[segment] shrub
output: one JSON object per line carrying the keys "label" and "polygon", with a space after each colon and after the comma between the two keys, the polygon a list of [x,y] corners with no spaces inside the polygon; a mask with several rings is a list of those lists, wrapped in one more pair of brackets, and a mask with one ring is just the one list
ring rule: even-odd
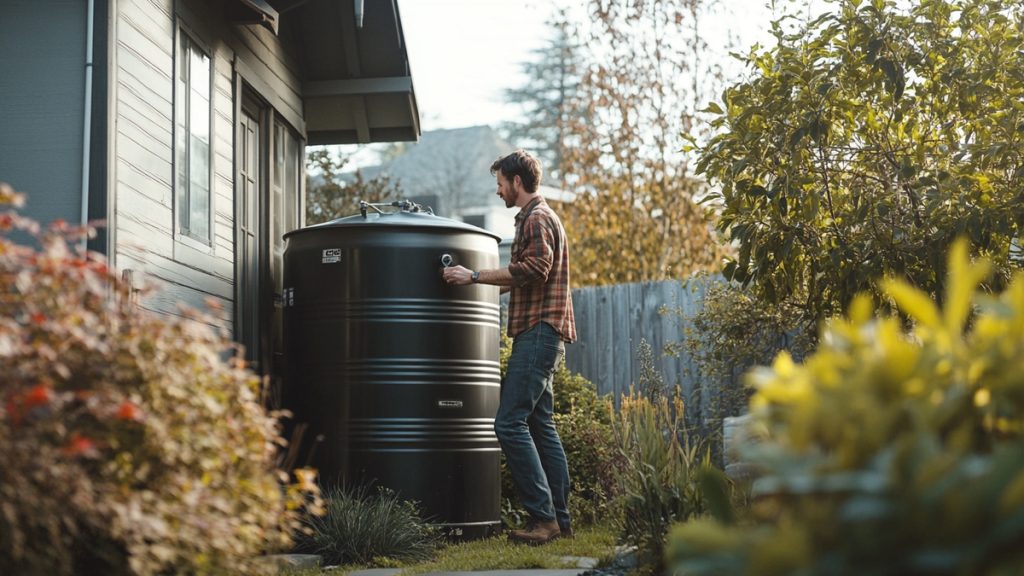
{"label": "shrub", "polygon": [[813,328],[798,308],[788,303],[778,305],[767,303],[753,292],[734,283],[713,283],[706,291],[700,311],[690,318],[684,330],[684,340],[676,352],[685,351],[697,366],[701,391],[707,394],[707,409],[700,421],[700,433],[708,441],[715,465],[723,466],[722,443],[722,422],[725,417],[736,416],[746,412],[749,399],[753,391],[743,381],[743,374],[754,366],[766,365],[782,350],[788,350],[795,358],[802,358],[812,346]]}
{"label": "shrub", "polygon": [[[617,516],[613,504],[619,492],[612,471],[621,465],[621,459],[615,449],[611,428],[612,408],[609,398],[598,396],[595,385],[579,374],[572,374],[563,363],[556,370],[553,383],[554,405],[554,420],[567,457],[571,483],[569,508],[574,521],[583,525]],[[503,498],[502,517],[506,526],[520,525],[528,516],[519,504],[510,472],[502,457],[502,490]],[[503,336],[500,356],[502,376],[504,376],[511,351],[511,339]]]}
{"label": "shrub", "polygon": [[440,542],[440,534],[436,529],[424,522],[415,503],[402,500],[391,489],[381,488],[374,494],[367,485],[350,489],[338,488],[325,488],[326,515],[309,517],[310,536],[303,543],[301,548],[320,555],[326,564],[363,564],[389,567],[398,562],[428,560]]}
{"label": "shrub", "polygon": [[[575,525],[606,523],[618,517],[619,512],[615,503],[620,491],[613,472],[623,465],[622,457],[614,450],[614,439],[610,423],[603,421],[595,413],[577,405],[572,405],[566,413],[557,413],[554,417],[569,465],[571,488],[569,507]],[[610,401],[606,401],[599,414],[606,415],[613,410]]]}
{"label": "shrub", "polygon": [[[314,489],[309,471],[302,472],[301,483],[282,490],[283,473],[274,469],[277,448],[282,444],[275,415],[266,413],[260,401],[259,381],[239,360],[223,361],[223,352],[233,349],[229,339],[206,326],[209,319],[191,310],[178,320],[144,312],[129,302],[129,287],[119,281],[100,256],[73,251],[69,243],[85,233],[58,222],[45,229],[11,211],[0,216],[0,307],[0,482],[0,572],[16,574],[124,574],[253,572],[260,568],[249,563],[258,553],[287,546],[303,503],[303,489]],[[5,236],[14,229],[37,237],[39,249],[18,245]],[[21,203],[21,197],[0,184],[0,202]]]}
{"label": "shrub", "polygon": [[818,350],[799,366],[783,352],[769,369],[760,369],[750,375],[757,391],[751,402],[752,415],[765,440],[747,448],[746,460],[761,465],[767,474],[757,484],[753,526],[731,526],[715,521],[680,526],[672,533],[671,558],[677,570],[691,574],[1016,574],[1024,570],[1024,554],[1018,544],[1024,540],[1024,274],[1019,273],[998,299],[975,294],[987,276],[988,262],[969,263],[967,242],[958,242],[951,249],[942,310],[923,292],[895,279],[883,282],[883,294],[915,323],[908,334],[899,318],[872,319],[873,305],[864,296],[854,301],[847,320],[834,319],[822,335]]}
{"label": "shrub", "polygon": [[670,398],[662,394],[653,400],[634,390],[623,396],[619,413],[613,422],[613,431],[624,465],[617,475],[624,494],[623,539],[639,547],[641,564],[661,574],[665,536],[671,524],[703,513],[705,508],[700,472],[710,466],[709,454],[698,442],[692,444],[684,426],[684,405],[678,387]]}

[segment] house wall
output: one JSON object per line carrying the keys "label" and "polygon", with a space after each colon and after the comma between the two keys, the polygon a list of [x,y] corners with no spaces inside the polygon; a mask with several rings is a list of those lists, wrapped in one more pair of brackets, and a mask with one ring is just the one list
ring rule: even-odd
{"label": "house wall", "polygon": [[15,0],[4,2],[0,22],[0,100],[3,108],[0,120],[0,180],[29,195],[25,214],[44,222],[60,218],[77,223],[81,212],[83,116],[85,103],[86,3],[80,0]]}
{"label": "house wall", "polygon": [[[176,315],[179,302],[202,308],[208,298],[219,304],[213,312],[227,326],[231,325],[235,294],[234,227],[234,140],[236,105],[236,71],[297,129],[303,131],[297,69],[278,37],[261,27],[229,25],[222,21],[223,3],[203,0],[114,0],[113,68],[111,93],[114,122],[112,130],[114,261],[119,270],[133,270],[133,281],[139,284],[154,280],[159,290],[141,299],[144,308]],[[176,30],[179,23],[211,54],[213,73],[212,180],[213,208],[213,246],[208,250],[195,250],[177,236],[174,210],[173,97]]]}

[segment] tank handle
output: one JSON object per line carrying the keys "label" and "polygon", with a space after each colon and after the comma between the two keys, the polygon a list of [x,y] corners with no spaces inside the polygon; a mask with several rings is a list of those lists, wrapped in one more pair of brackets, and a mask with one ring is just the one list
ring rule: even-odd
{"label": "tank handle", "polygon": [[447,268],[451,266],[454,262],[454,257],[450,254],[446,253],[441,256],[440,261],[443,267]]}

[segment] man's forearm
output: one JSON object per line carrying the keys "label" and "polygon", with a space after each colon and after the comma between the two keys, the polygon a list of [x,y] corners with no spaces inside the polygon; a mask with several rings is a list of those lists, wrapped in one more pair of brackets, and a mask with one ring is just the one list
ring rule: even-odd
{"label": "man's forearm", "polygon": [[505,287],[511,287],[514,283],[513,278],[508,268],[499,268],[501,269],[485,270],[479,270],[479,276],[478,283],[494,285]]}
{"label": "man's forearm", "polygon": [[[479,275],[475,282],[482,284],[495,285],[504,288],[511,287],[514,283],[513,276],[508,268],[500,268],[502,269],[479,270]],[[473,271],[461,265],[456,265],[443,269],[443,280],[452,285],[468,285],[474,282],[472,277]]]}

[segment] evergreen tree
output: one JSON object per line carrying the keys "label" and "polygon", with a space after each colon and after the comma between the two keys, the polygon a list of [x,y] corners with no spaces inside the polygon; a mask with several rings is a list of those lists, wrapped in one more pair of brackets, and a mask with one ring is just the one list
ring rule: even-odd
{"label": "evergreen tree", "polygon": [[505,95],[506,100],[523,108],[521,120],[504,124],[501,129],[504,138],[515,145],[528,150],[539,158],[545,171],[545,180],[555,186],[563,187],[562,166],[566,149],[572,142],[570,126],[580,115],[577,95],[583,64],[576,26],[571,22],[564,11],[560,11],[554,20],[549,22],[550,38],[546,44],[532,52],[534,58],[522,63],[522,72],[528,78],[523,86],[506,90]]}

